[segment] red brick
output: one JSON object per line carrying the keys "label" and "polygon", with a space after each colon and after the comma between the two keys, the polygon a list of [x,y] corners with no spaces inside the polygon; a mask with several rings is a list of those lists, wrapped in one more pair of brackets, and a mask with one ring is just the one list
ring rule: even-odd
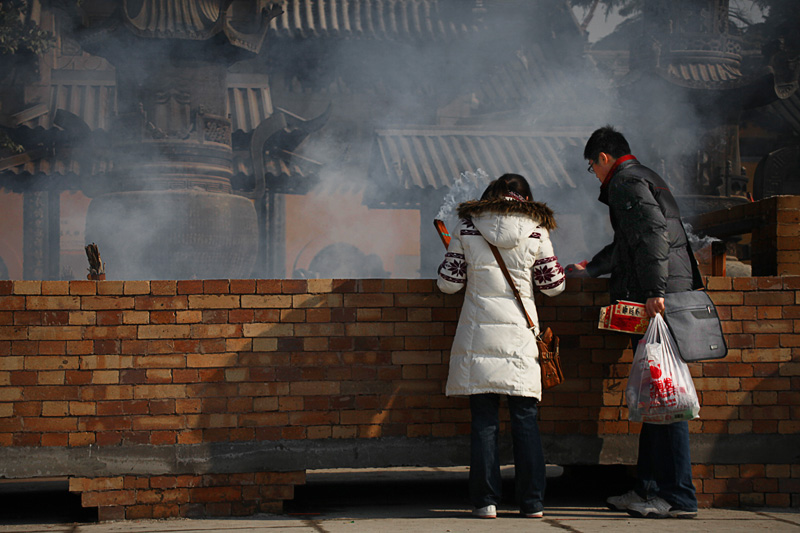
{"label": "red brick", "polygon": [[217,309],[238,308],[240,305],[240,296],[238,295],[223,294],[219,295],[215,294],[207,295],[199,294],[201,295],[188,295],[188,304],[190,309]]}
{"label": "red brick", "polygon": [[134,297],[102,296],[85,296],[80,299],[80,308],[86,310],[121,309],[134,309]]}
{"label": "red brick", "polygon": [[7,295],[12,293],[13,291],[13,282],[9,280],[0,280],[0,295]]}
{"label": "red brick", "polygon": [[129,280],[124,282],[123,294],[128,295],[145,295],[150,294],[150,282],[146,280]]}
{"label": "red brick", "polygon": [[85,507],[106,507],[130,505],[135,503],[135,495],[134,491],[122,490],[116,491],[90,492],[85,492],[81,494],[81,504]]}
{"label": "red brick", "polygon": [[25,309],[25,296],[0,296],[0,309],[7,311],[21,311]]}
{"label": "red brick", "polygon": [[69,294],[76,295],[95,295],[97,292],[97,282],[88,280],[74,280],[69,283]]}
{"label": "red brick", "polygon": [[343,293],[350,293],[358,291],[358,284],[356,280],[333,279],[331,289],[332,292]]}
{"label": "red brick", "polygon": [[298,294],[307,292],[307,280],[291,280],[285,279],[281,281],[281,292],[285,294]]}
{"label": "red brick", "polygon": [[281,290],[281,280],[257,280],[256,293],[259,294],[280,294]]}
{"label": "red brick", "polygon": [[178,280],[177,283],[177,294],[202,294],[203,280]]}
{"label": "red brick", "polygon": [[345,294],[343,305],[346,307],[360,308],[371,307],[386,307],[393,306],[396,298],[391,294]]}
{"label": "red brick", "polygon": [[252,294],[256,292],[256,280],[248,279],[246,280],[230,280],[230,293],[235,294]]}
{"label": "red brick", "polygon": [[203,280],[203,294],[230,294],[230,286],[228,280]]}
{"label": "red brick", "polygon": [[174,296],[164,296],[160,297],[146,296],[137,296],[135,299],[135,310],[141,310],[153,311],[164,310],[179,310],[188,309],[188,297],[183,295],[178,295]]}
{"label": "red brick", "polygon": [[18,281],[14,281],[12,291],[15,294],[26,294],[30,295],[41,294],[41,281],[30,281],[26,280],[24,281],[20,280]]}
{"label": "red brick", "polygon": [[169,296],[177,294],[177,282],[169,280],[150,280],[150,293],[155,296]]}

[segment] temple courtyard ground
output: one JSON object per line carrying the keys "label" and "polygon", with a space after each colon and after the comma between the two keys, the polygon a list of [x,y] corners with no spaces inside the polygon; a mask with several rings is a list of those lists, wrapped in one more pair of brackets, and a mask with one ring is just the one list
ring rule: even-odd
{"label": "temple courtyard ground", "polygon": [[637,519],[607,510],[603,504],[606,496],[626,489],[631,481],[629,467],[576,467],[565,469],[554,466],[548,468],[548,491],[544,519],[522,519],[513,503],[513,468],[504,468],[504,498],[495,520],[472,519],[467,498],[467,468],[415,468],[313,471],[308,473],[307,484],[296,489],[296,496],[281,515],[263,514],[242,518],[145,520],[93,523],[90,510],[81,510],[74,499],[57,490],[57,481],[44,490],[6,490],[0,493],[0,532],[29,533],[49,532],[92,533],[134,533],[221,532],[225,533],[274,532],[308,533],[423,532],[474,532],[563,531],[585,533],[626,531],[677,532],[704,531],[715,532],[800,531],[800,508],[701,509],[694,520],[669,520]]}

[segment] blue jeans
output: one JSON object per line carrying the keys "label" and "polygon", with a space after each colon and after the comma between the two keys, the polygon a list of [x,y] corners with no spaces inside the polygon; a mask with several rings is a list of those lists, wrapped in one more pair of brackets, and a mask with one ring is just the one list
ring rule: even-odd
{"label": "blue jeans", "polygon": [[[542,511],[546,479],[545,462],[538,425],[538,400],[530,397],[507,396],[511,422],[515,471],[515,485],[517,502],[522,512],[528,514]],[[500,504],[502,493],[502,485],[498,444],[499,438],[499,409],[500,395],[494,394],[470,395],[471,421],[471,458],[469,480],[470,499],[476,508]]]}
{"label": "blue jeans", "polygon": [[697,511],[697,501],[692,479],[688,422],[683,421],[665,425],[643,423],[639,439],[636,492],[642,497],[648,499],[657,495],[679,509],[689,511]]}

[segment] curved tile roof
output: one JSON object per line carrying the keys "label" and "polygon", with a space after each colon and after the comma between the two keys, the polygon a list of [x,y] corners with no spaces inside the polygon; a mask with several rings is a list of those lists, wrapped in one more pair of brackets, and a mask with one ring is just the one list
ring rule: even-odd
{"label": "curved tile roof", "polygon": [[[57,110],[62,109],[78,116],[93,130],[110,130],[112,126],[111,122],[116,113],[116,82],[112,71],[89,74],[85,72],[62,72],[54,71],[47,111],[22,123],[29,128],[41,127],[48,129],[53,127],[53,119]],[[228,79],[226,113],[231,119],[233,132],[241,131],[250,132],[273,113],[269,85],[265,75],[230,73]]]}
{"label": "curved tile roof", "polygon": [[582,150],[587,132],[549,133],[480,130],[469,128],[432,128],[412,130],[383,130],[377,132],[373,149],[373,163],[370,172],[370,190],[367,195],[370,205],[382,206],[419,201],[418,189],[448,189],[464,173],[482,169],[490,175],[500,175],[507,172],[515,172],[525,175],[533,188],[551,187],[569,189],[577,187],[564,163],[568,158],[569,153]]}
{"label": "curved tile roof", "polygon": [[283,9],[283,14],[272,20],[269,27],[269,35],[289,37],[312,37],[363,38],[397,40],[410,39],[446,40],[472,31],[476,28],[470,20],[471,4],[466,0],[459,0],[458,6],[466,15],[459,20],[444,12],[446,6],[457,5],[443,0],[283,0],[280,4]]}
{"label": "curved tile roof", "polygon": [[121,13],[126,24],[138,35],[148,37],[195,39],[205,39],[220,31],[222,26],[222,12],[220,0],[144,0],[137,3],[123,0],[124,8]]}
{"label": "curved tile roof", "polygon": [[800,134],[800,94],[796,92],[788,98],[776,100],[767,107],[768,110],[785,120],[796,134]]}
{"label": "curved tile roof", "polygon": [[666,76],[677,83],[682,85],[712,88],[718,86],[722,86],[739,83],[742,79],[742,74],[739,68],[733,64],[712,62],[698,62],[684,63],[672,63],[666,69]]}
{"label": "curved tile roof", "polygon": [[567,71],[553,67],[554,60],[548,57],[541,44],[532,43],[524,54],[520,52],[510,60],[498,64],[496,68],[482,79],[473,97],[477,100],[479,112],[488,112],[507,109],[519,109],[534,102],[575,101],[579,98],[575,84],[569,77]]}

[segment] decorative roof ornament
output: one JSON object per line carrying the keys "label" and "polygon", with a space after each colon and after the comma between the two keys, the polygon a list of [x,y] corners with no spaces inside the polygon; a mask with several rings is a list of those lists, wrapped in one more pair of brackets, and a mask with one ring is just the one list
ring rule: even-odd
{"label": "decorative roof ornament", "polygon": [[650,69],[672,84],[692,89],[731,89],[751,82],[743,78],[741,70],[742,52],[741,37],[730,32],[728,21],[728,0],[707,0],[703,2],[688,2],[680,0],[672,2],[649,2],[644,4],[642,41],[632,48],[631,61],[632,70],[638,70],[638,74]]}
{"label": "decorative roof ornament", "polygon": [[103,55],[103,49],[108,39],[116,38],[125,43],[129,38],[187,41],[220,41],[256,55],[260,51],[271,20],[283,13],[282,2],[273,0],[116,0],[119,6],[107,19],[83,32],[81,43],[90,52]]}

